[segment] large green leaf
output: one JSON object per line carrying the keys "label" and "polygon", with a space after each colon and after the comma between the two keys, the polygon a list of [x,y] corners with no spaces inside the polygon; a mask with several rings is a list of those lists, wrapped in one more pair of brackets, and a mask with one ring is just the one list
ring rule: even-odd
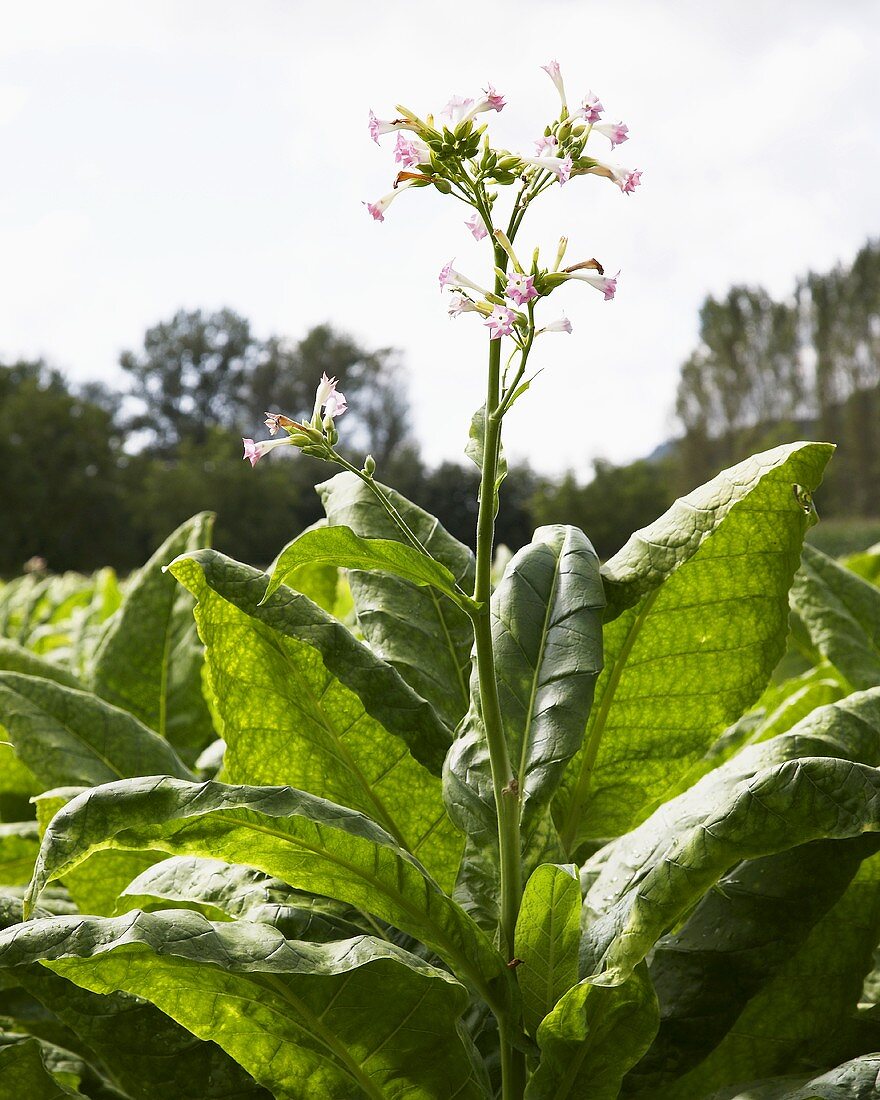
{"label": "large green leaf", "polygon": [[90,686],[106,700],[131,712],[149,727],[170,740],[190,763],[215,736],[208,709],[202,694],[201,673],[203,658],[192,617],[192,599],[163,569],[178,555],[210,545],[213,515],[201,512],[175,530],[129,583],[122,605],[109,621],[95,657]]}
{"label": "large green leaf", "polygon": [[[8,955],[0,967],[0,977],[11,973],[22,988],[51,1012],[100,1058],[110,1075],[132,1100],[156,1100],[157,1095],[170,1100],[270,1100],[270,1094],[254,1082],[225,1052],[212,1042],[202,1042],[148,1002],[117,991],[100,995],[81,988],[37,963],[12,963]],[[19,925],[22,915],[21,901],[0,894],[0,929]],[[42,907],[37,913],[42,918],[48,915]]]}
{"label": "large green leaf", "polygon": [[586,888],[585,915],[592,920],[606,913],[658,866],[669,850],[687,833],[696,828],[720,807],[728,806],[737,790],[760,773],[777,765],[804,757],[832,757],[880,766],[880,691],[870,691],[852,695],[841,701],[814,711],[787,733],[747,747],[680,795],[666,803],[641,825],[605,847],[584,865],[581,877]]}
{"label": "large green leaf", "polygon": [[45,787],[77,784],[90,785],[132,776],[164,774],[190,779],[191,774],[168,743],[130,714],[93,695],[44,679],[12,672],[0,672],[0,720],[15,746],[16,754]]}
{"label": "large green leaf", "polygon": [[[244,622],[264,640],[263,649],[271,642],[292,655],[309,646],[320,657],[329,672],[359,698],[366,712],[407,744],[413,756],[437,775],[451,741],[451,732],[434,711],[393,669],[352,636],[351,632],[302,595],[285,588],[263,603],[266,574],[209,549],[188,555],[174,562],[169,570],[197,597],[196,618],[208,644],[218,646],[225,655],[224,631]],[[227,667],[209,656],[209,670],[221,671]],[[240,758],[246,746],[238,746],[239,766],[246,766]],[[223,684],[215,684],[216,694],[222,694]]]}
{"label": "large green leaf", "polygon": [[[399,671],[403,678],[424,698],[432,704],[450,728],[454,728],[467,709],[469,697],[468,685],[473,634],[471,621],[459,606],[432,587],[421,587],[388,573],[372,573],[355,570],[348,574],[359,622],[372,648]],[[347,526],[362,537],[401,541],[403,536],[368,488],[354,475],[340,474],[318,487],[330,524]],[[452,537],[434,517],[391,490],[381,487],[401,516],[433,557],[447,568],[465,593],[474,591],[474,559],[471,550]]]}
{"label": "large green leaf", "polygon": [[761,454],[724,474],[678,503],[654,525],[639,533],[602,571],[615,619],[605,629],[605,669],[599,679],[583,746],[567,768],[554,811],[565,849],[573,855],[587,842],[619,835],[632,828],[700,768],[703,756],[719,734],[759,697],[784,648],[788,619],[787,593],[799,561],[803,535],[814,518],[811,508],[805,511],[803,491],[815,489],[832,448],[823,444],[798,444]]}
{"label": "large green leaf", "polygon": [[[40,785],[33,774],[20,759],[11,745],[0,743],[0,821],[32,817],[27,804],[28,798],[38,792]],[[68,687],[81,687],[79,681],[63,667],[38,655],[10,640],[0,638],[0,669],[49,679]],[[0,718],[0,742],[6,738]]]}
{"label": "large green leaf", "polygon": [[[8,742],[2,742],[0,746],[0,821],[15,821],[33,818],[33,812],[28,800],[40,790],[40,785],[34,775],[21,761],[16,754],[13,746]],[[6,737],[5,732],[0,732],[0,736]]]}
{"label": "large green leaf", "polygon": [[880,543],[877,543],[865,551],[847,556],[843,561],[846,568],[873,584],[880,585]]}
{"label": "large green leaf", "polygon": [[[521,799],[521,821],[527,834],[550,800],[564,768],[581,743],[597,677],[602,665],[602,612],[604,600],[598,560],[590,542],[576,527],[559,526],[538,528],[531,543],[512,557],[491,599],[492,628],[503,726]],[[447,760],[445,771],[447,806],[461,828],[471,836],[491,842],[497,830],[490,764],[480,713],[478,680],[472,679],[471,711]]]}
{"label": "large green leaf", "polygon": [[[872,965],[873,954],[880,932],[880,855],[866,860],[844,896],[815,926],[801,947],[792,953],[770,982],[753,998],[718,1047],[704,1061],[667,1088],[644,1093],[653,1100],[686,1100],[706,1096],[729,1083],[798,1072],[807,1074],[836,1063],[867,1047],[839,1050],[840,1037],[848,1032],[861,994],[863,977]],[[828,1097],[850,1096],[846,1093],[830,1091]]]}
{"label": "large green leaf", "polygon": [[46,678],[68,687],[79,688],[83,686],[68,670],[59,665],[40,656],[10,640],[0,638],[0,670],[9,671]]}
{"label": "large green leaf", "polygon": [[17,965],[40,961],[59,974],[99,994],[119,990],[148,999],[199,1037],[217,1042],[280,1100],[368,1097],[381,1100],[403,1097],[486,1097],[486,1093],[456,1031],[456,1021],[467,1003],[467,991],[446,973],[391,945],[365,936],[328,945],[289,941],[269,926],[239,922],[213,925],[199,914],[183,910],[111,918],[59,918],[36,921],[0,934],[0,964]]}
{"label": "large green leaf", "polygon": [[[625,980],[667,928],[672,927],[728,869],[740,861],[780,852],[817,839],[845,839],[880,830],[880,770],[853,761],[824,757],[806,757],[770,767],[738,785],[700,823],[681,834],[629,893],[589,929],[585,946],[586,966],[596,983],[612,985]],[[880,692],[872,700],[880,705]]]}
{"label": "large green leaf", "polygon": [[346,938],[359,934],[365,929],[345,919],[348,914],[340,904],[292,890],[287,884],[244,865],[229,864],[219,860],[194,857],[172,857],[151,866],[140,874],[121,892],[117,911],[161,908],[196,907],[212,920],[228,917],[273,924],[286,938],[324,942]]}
{"label": "large green leaf", "polygon": [[827,443],[796,442],[759,453],[720,473],[716,477],[675,502],[664,514],[647,527],[635,532],[621,549],[601,568],[608,601],[606,620],[612,619],[663,583],[694,556],[704,542],[722,526],[733,511],[748,512],[754,525],[760,525],[767,504],[778,506],[779,498],[772,490],[778,488],[796,503],[806,519],[806,526],[813,526],[817,520],[808,494],[817,488],[835,447]]}
{"label": "large green leaf", "polygon": [[[704,897],[682,927],[659,941],[652,954],[649,971],[660,1002],[661,1022],[657,1038],[647,1054],[627,1078],[627,1092],[656,1099],[665,1086],[703,1061],[730,1031],[747,1005],[789,964],[816,925],[847,890],[863,859],[880,849],[880,836],[870,835],[843,841],[818,841],[780,854],[740,864]],[[860,989],[861,974],[858,967],[850,973],[854,998]],[[845,949],[839,959],[841,969],[846,966]],[[831,997],[825,996],[822,1009],[827,1010]],[[762,1025],[771,1039],[766,1015]]]}
{"label": "large green leaf", "polygon": [[286,546],[274,564],[265,595],[266,600],[283,584],[289,583],[295,588],[298,569],[323,564],[331,564],[348,569],[377,571],[391,574],[416,585],[433,587],[456,603],[460,602],[461,594],[457,591],[455,578],[446,566],[409,545],[386,539],[363,538],[348,527],[333,525],[306,531]]}
{"label": "large green leaf", "polygon": [[795,577],[791,592],[791,607],[801,620],[813,645],[857,690],[880,684],[880,589],[809,545],[804,545],[801,568]]}
{"label": "large green leaf", "polygon": [[878,1083],[880,1079],[880,1054],[867,1054],[819,1075],[805,1075],[795,1078],[790,1076],[768,1081],[756,1081],[744,1086],[738,1086],[713,1094],[711,1100],[876,1100]]}
{"label": "large green leaf", "polygon": [[15,884],[25,884],[30,880],[34,864],[39,848],[39,832],[35,821],[0,824],[0,885]]}
{"label": "large green leaf", "polygon": [[235,863],[245,863],[301,889],[344,901],[396,926],[421,940],[447,962],[459,976],[470,980],[488,1002],[497,1004],[509,996],[511,976],[501,955],[471,919],[436,884],[414,857],[400,848],[391,836],[360,813],[288,787],[229,786],[213,782],[194,785],[163,776],[105,785],[82,794],[60,810],[47,829],[28,899],[31,906],[50,879],[62,877],[94,852],[107,848],[165,851],[169,854],[211,856]]}
{"label": "large green leaf", "polygon": [[[341,625],[301,595],[283,589],[260,606],[264,575],[209,551],[175,562],[173,572],[197,598],[196,618],[206,648],[209,673],[226,740],[225,775],[230,781],[257,784],[288,784],[366,813],[425,864],[445,888],[452,889],[464,843],[445,812],[440,781],[423,763],[439,769],[449,736],[425,701],[419,699],[394,670],[372,654]],[[390,731],[376,715],[394,724]]]}
{"label": "large green leaf", "polygon": [[541,1059],[526,1089],[526,1100],[580,1100],[583,1096],[593,1100],[616,1100],[624,1074],[643,1054],[650,1044],[657,1027],[658,1009],[652,987],[642,965],[623,985],[609,989],[581,982],[566,993],[539,1027],[537,1037],[541,1052]]}
{"label": "large green leaf", "polygon": [[[99,850],[65,874],[64,885],[80,912],[98,915],[115,915],[118,896],[133,878],[162,858],[163,853],[152,851]],[[90,788],[79,786],[52,788],[34,797],[41,837],[55,814],[64,806]]]}
{"label": "large green leaf", "polygon": [[562,997],[578,980],[578,957],[581,898],[579,884],[573,868],[542,864],[533,872],[525,888],[516,927],[514,953],[519,962],[516,972],[522,996],[524,1024],[531,1035],[536,1032],[540,1023]]}
{"label": "large green leaf", "polygon": [[82,1093],[64,1083],[51,1073],[45,1066],[41,1052],[41,1043],[35,1039],[24,1039],[23,1041],[0,1045],[0,1096],[15,1100],[61,1100],[65,1097],[83,1097]]}

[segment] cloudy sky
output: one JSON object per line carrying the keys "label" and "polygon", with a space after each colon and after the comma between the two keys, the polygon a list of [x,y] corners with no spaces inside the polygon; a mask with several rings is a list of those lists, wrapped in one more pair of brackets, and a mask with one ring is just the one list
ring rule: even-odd
{"label": "cloudy sky", "polygon": [[436,274],[448,258],[479,281],[489,279],[489,253],[469,239],[459,204],[423,190],[400,197],[381,226],[370,221],[361,202],[386,193],[394,173],[390,141],[380,150],[367,138],[367,110],[386,117],[400,101],[423,113],[440,110],[452,94],[472,95],[491,80],[510,104],[491,124],[495,142],[527,152],[559,102],[540,64],[558,58],[573,101],[591,88],[632,133],[617,159],[644,172],[642,188],[628,198],[601,179],[578,179],[551,191],[520,234],[524,253],[539,245],[552,255],[560,232],[570,236],[570,261],[595,256],[621,275],[617,300],[607,304],[588,286],[565,286],[545,308],[555,316],[564,305],[575,333],[543,337],[534,359],[545,370],[507,424],[507,452],[549,472],[574,467],[583,477],[597,454],[620,462],[646,453],[674,430],[670,412],[679,364],[695,344],[699,302],[735,283],[758,283],[783,296],[801,272],[849,261],[866,238],[880,235],[880,77],[880,4],[873,0],[740,0],[608,3],[544,0],[424,5],[393,0],[235,0],[67,0],[0,3],[0,357],[44,355],[76,380],[120,381],[115,363],[122,348],[136,347],[146,327],[181,308],[231,306],[251,319],[258,333],[300,336],[315,323],[329,320],[371,346],[395,344],[409,367],[416,428],[429,460],[459,456],[471,412],[482,400],[485,334],[473,316],[448,321]]}

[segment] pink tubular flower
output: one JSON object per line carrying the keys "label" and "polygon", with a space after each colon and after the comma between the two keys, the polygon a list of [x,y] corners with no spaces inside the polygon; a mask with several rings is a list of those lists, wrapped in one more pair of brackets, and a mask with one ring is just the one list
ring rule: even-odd
{"label": "pink tubular flower", "polygon": [[323,407],[325,415],[334,416],[342,415],[348,408],[345,397],[337,388],[338,381],[335,377],[330,378],[323,372],[316,393],[313,417],[317,416]]}
{"label": "pink tubular flower", "polygon": [[441,291],[447,286],[459,288],[464,287],[474,290],[483,297],[487,297],[490,293],[457,271],[453,267],[454,259],[448,262],[441,270],[439,276],[440,287]]}
{"label": "pink tubular flower", "polygon": [[583,281],[602,292],[606,301],[612,300],[615,295],[617,287],[617,283],[620,271],[613,278],[598,274],[590,274],[584,270],[569,273],[567,278]]}
{"label": "pink tubular flower", "polygon": [[544,136],[535,141],[536,157],[542,157],[548,155],[553,155],[558,143],[557,138],[552,135]]}
{"label": "pink tubular flower", "polygon": [[388,207],[398,195],[408,187],[415,181],[408,181],[401,184],[374,203],[363,203],[367,208],[370,215],[375,221],[384,222],[384,214]]}
{"label": "pink tubular flower", "polygon": [[622,192],[626,194],[634,191],[636,187],[640,185],[640,179],[642,174],[642,170],[631,170],[621,169],[619,178],[616,181]]}
{"label": "pink tubular flower", "polygon": [[561,102],[563,107],[567,106],[564,86],[559,64],[557,60],[552,60],[547,64],[540,67],[550,76],[560,96]]}
{"label": "pink tubular flower", "polygon": [[490,330],[491,339],[498,339],[502,336],[512,334],[515,319],[515,315],[513,311],[503,306],[496,306],[484,323]]}
{"label": "pink tubular flower", "polygon": [[517,305],[523,305],[539,296],[534,287],[534,277],[515,272],[508,275],[508,284],[504,294]]}
{"label": "pink tubular flower", "polygon": [[338,391],[329,397],[324,407],[324,415],[332,418],[340,416],[346,412],[348,408],[346,398],[342,392]]}
{"label": "pink tubular flower", "polygon": [[572,326],[567,317],[563,316],[555,321],[551,322],[539,329],[537,334],[552,332],[562,332],[570,334],[572,331]]}
{"label": "pink tubular flower", "polygon": [[255,467],[260,458],[273,449],[279,447],[292,445],[292,439],[286,438],[277,440],[263,441],[256,442],[252,439],[247,438],[243,438],[244,451],[243,458],[251,463],[252,467]]}
{"label": "pink tubular flower", "polygon": [[451,128],[457,126],[471,110],[474,106],[474,100],[471,98],[467,98],[459,96],[452,96],[441,113],[448,121]]}
{"label": "pink tubular flower", "polygon": [[572,156],[568,155],[564,158],[553,156],[546,156],[533,158],[521,157],[520,159],[525,163],[553,172],[561,186],[569,180],[573,166]]}
{"label": "pink tubular flower", "polygon": [[429,161],[430,153],[427,147],[424,143],[407,139],[403,133],[399,131],[396,141],[394,159],[405,167],[413,167]]}
{"label": "pink tubular flower", "polygon": [[474,212],[464,223],[471,232],[475,240],[483,240],[488,234],[482,219],[478,213]]}
{"label": "pink tubular flower", "polygon": [[618,165],[609,165],[596,161],[592,167],[586,169],[587,173],[596,174],[609,179],[619,187],[623,193],[631,193],[640,183],[642,170],[630,170]]}
{"label": "pink tubular flower", "polygon": [[506,104],[505,96],[497,92],[490,82],[488,88],[484,89],[485,101],[487,105],[483,110],[492,110],[499,112],[503,109]]}
{"label": "pink tubular flower", "polygon": [[622,122],[615,123],[603,123],[594,126],[594,129],[608,138],[611,144],[612,148],[628,140],[628,126]]}
{"label": "pink tubular flower", "polygon": [[413,130],[414,127],[410,120],[404,118],[400,118],[392,120],[379,120],[371,109],[369,112],[369,130],[371,138],[378,144],[379,137],[385,134],[399,130]]}
{"label": "pink tubular flower", "polygon": [[463,313],[468,312],[481,312],[477,305],[464,295],[459,293],[455,293],[450,297],[448,311],[450,319],[459,316]]}
{"label": "pink tubular flower", "polygon": [[604,107],[600,100],[590,91],[584,98],[582,107],[575,113],[591,125],[599,121],[604,110]]}
{"label": "pink tubular flower", "polygon": [[265,414],[265,425],[268,429],[271,436],[275,436],[280,428],[293,428],[297,426],[295,422],[282,414],[267,412]]}

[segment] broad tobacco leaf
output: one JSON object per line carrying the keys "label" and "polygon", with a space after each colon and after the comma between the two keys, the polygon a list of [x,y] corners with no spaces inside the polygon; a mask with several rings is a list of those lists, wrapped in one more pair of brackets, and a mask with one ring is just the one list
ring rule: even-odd
{"label": "broad tobacco leaf", "polygon": [[413,546],[386,539],[362,538],[348,527],[332,525],[307,530],[287,545],[273,565],[264,598],[268,599],[284,583],[296,588],[296,576],[299,570],[319,565],[331,564],[341,568],[389,573],[415,585],[432,587],[456,602],[459,598],[452,573],[442,564],[425,555]]}
{"label": "broad tobacco leaf", "polygon": [[[880,855],[867,859],[838,903],[815,925],[800,948],[793,951],[757,996],[753,997],[721,1043],[703,1062],[667,1087],[642,1093],[646,1100],[691,1100],[696,1097],[729,1097],[811,1100],[853,1100],[854,1096],[875,1099],[878,1064],[872,1059],[860,1067],[857,1061],[816,1079],[815,1067],[835,1065],[855,1052],[847,1038],[861,997],[864,974],[870,969],[880,930]],[[733,1089],[723,1087],[737,1081],[748,1082],[803,1071],[814,1089],[792,1082],[785,1089],[770,1081],[763,1092],[761,1083]],[[872,1063],[874,1078],[865,1075]],[[863,1039],[854,1050],[866,1049]]]}
{"label": "broad tobacco leaf", "polygon": [[[741,1032],[739,1048],[743,1054],[750,1045],[754,1062],[725,1068],[721,1080],[788,1067],[796,1054],[789,1041],[799,1030],[786,1025],[785,1055],[779,1025],[783,1013],[770,1009],[771,998],[763,992],[797,955],[800,967],[811,973],[818,959],[813,930],[847,892],[864,859],[880,849],[880,835],[870,834],[843,841],[816,841],[773,856],[744,862],[719,881],[704,897],[682,927],[659,940],[652,954],[649,971],[660,1002],[662,1025],[649,1052],[627,1078],[627,1092],[657,1098],[668,1088],[686,1097],[703,1093],[694,1083],[707,1069],[693,1069],[706,1060],[732,1030]],[[842,1008],[848,1015],[861,989],[861,968],[867,964],[873,938],[866,947],[864,932],[858,925],[867,917],[869,936],[875,933],[876,904],[863,904],[853,926],[837,929],[840,940],[839,975],[829,984],[822,982],[822,1006],[814,1005],[812,1015],[828,1033],[838,1023],[830,990],[846,974],[852,995]],[[811,1031],[792,998],[787,1004],[785,1017],[797,1016],[802,1037]],[[856,935],[864,956],[851,967],[846,943]],[[753,1020],[744,1030],[736,1023],[745,1010]],[[776,1043],[778,1059],[769,1065],[763,1060]],[[767,1009],[760,1017],[749,1007],[753,1000]],[[758,1020],[766,1042],[759,1042],[754,1029]],[[804,1005],[814,1002],[805,983],[804,988]],[[800,950],[812,935],[812,945],[803,956]],[[709,1062],[720,1067],[725,1059],[712,1057]],[[683,1075],[691,1090],[675,1081]],[[742,1041],[747,1034],[756,1040],[751,1044]],[[812,1045],[826,1036],[815,1034]]]}
{"label": "broad tobacco leaf", "polygon": [[226,778],[239,783],[286,783],[367,814],[424,863],[445,887],[452,889],[464,843],[445,812],[438,772],[450,735],[426,702],[417,696],[393,669],[351,636],[347,629],[300,594],[283,587],[262,603],[265,575],[209,550],[173,563],[172,572],[197,597],[196,620],[206,648],[210,679],[227,746],[224,762]]}
{"label": "broad tobacco leaf", "polygon": [[656,1031],[658,1018],[656,998],[643,964],[621,986],[605,988],[582,981],[567,992],[540,1024],[537,1037],[542,1056],[525,1092],[525,1100],[579,1100],[585,1096],[593,1100],[617,1100],[624,1074],[645,1053]]}
{"label": "broad tobacco leaf", "polygon": [[66,1074],[53,1075],[45,1065],[42,1054],[42,1045],[36,1038],[22,1038],[22,1041],[0,1044],[0,1095],[11,1098],[15,1097],[30,1100],[62,1100],[66,1097],[78,1097],[85,1100],[84,1094],[75,1089],[75,1081],[64,1081],[74,1075]]}
{"label": "broad tobacco leaf", "polygon": [[187,779],[193,777],[169,743],[130,714],[87,692],[64,686],[54,681],[14,672],[0,672],[0,719],[15,747],[16,754],[45,788],[66,785],[89,785],[132,776],[165,774]]}
{"label": "broad tobacco leaf", "polygon": [[46,831],[25,906],[30,910],[49,881],[66,875],[96,851],[109,848],[160,851],[175,855],[211,856],[251,866],[303,890],[338,899],[392,924],[423,942],[480,992],[487,1002],[503,1008],[508,1004],[513,980],[502,956],[464,911],[443,892],[417,860],[398,846],[394,838],[360,813],[288,787],[233,786],[212,782],[193,784],[166,777],[151,777],[104,785],[79,795],[56,814]]}
{"label": "broad tobacco leaf", "polygon": [[[531,543],[514,555],[491,599],[491,619],[504,732],[520,792],[523,830],[528,841],[533,831],[542,827],[541,819],[565,767],[580,745],[602,659],[602,614],[604,600],[598,560],[590,542],[578,528],[560,525],[538,528]],[[472,678],[470,712],[448,757],[444,771],[446,801],[451,815],[478,846],[496,844],[497,829],[490,763],[480,709],[478,679]]]}
{"label": "broad tobacco leaf", "polygon": [[567,769],[553,809],[564,847],[571,856],[583,850],[585,843],[617,836],[632,828],[706,765],[700,762],[718,735],[758,699],[784,649],[788,620],[788,591],[799,562],[803,535],[815,520],[808,494],[818,486],[832,446],[801,442],[772,450],[741,463],[676,503],[651,526],[637,533],[601,570],[609,603],[604,637],[605,663],[581,748]]}
{"label": "broad tobacco leaf", "polygon": [[706,775],[685,792],[666,803],[641,825],[603,848],[582,867],[581,878],[586,891],[585,914],[587,919],[594,920],[606,913],[641,882],[683,835],[699,826],[707,817],[729,803],[735,791],[764,771],[780,764],[806,757],[825,757],[856,761],[873,766],[880,766],[880,690],[853,694],[841,701],[814,711],[787,733],[747,747],[725,763]]}
{"label": "broad tobacco leaf", "polygon": [[135,878],[120,894],[117,913],[133,909],[180,908],[196,908],[211,920],[231,918],[271,924],[287,938],[323,942],[352,937],[368,930],[345,919],[347,915],[363,916],[330,900],[295,891],[286,884],[244,865],[229,864],[215,859],[177,856],[153,864]]}
{"label": "broad tobacco leaf", "polygon": [[[455,727],[467,710],[473,633],[470,618],[457,604],[433,587],[423,587],[387,573],[367,572],[355,569],[348,575],[359,623],[373,651],[393,665],[418,694],[429,701],[450,729]],[[344,472],[317,487],[330,523],[348,527],[363,538],[402,541],[402,534],[374,496],[356,476]],[[445,531],[437,519],[394,491],[381,487],[421,543],[452,575],[465,593],[474,591],[474,558],[471,550]]]}
{"label": "broad tobacco leaf", "polygon": [[527,1031],[533,1035],[541,1022],[567,991],[577,983],[581,898],[579,882],[574,868],[542,864],[532,873],[525,888],[516,927],[514,954],[520,962],[515,971],[522,995],[524,1023]]}
{"label": "broad tobacco leaf", "polygon": [[791,605],[793,613],[798,616],[814,647],[856,690],[880,685],[880,589],[809,545],[804,545],[801,568],[795,577],[791,592]]}
{"label": "broad tobacco leaf", "polygon": [[172,533],[128,584],[122,605],[106,623],[104,635],[95,655],[90,683],[94,691],[109,702],[125,709],[171,742],[190,764],[215,736],[208,709],[202,693],[202,653],[192,616],[193,599],[163,569],[178,555],[210,545],[214,516],[210,513],[199,513]]}
{"label": "broad tobacco leaf", "polygon": [[[271,1100],[271,1094],[254,1082],[236,1062],[212,1042],[202,1042],[150,1003],[122,992],[93,993],[71,982],[34,961],[28,964],[7,954],[0,964],[0,976],[13,975],[16,982],[95,1053],[130,1100],[156,1100],[157,1095],[172,1100],[189,1100],[197,1095],[201,1100]],[[7,935],[16,936],[22,917],[21,901],[0,892],[0,929],[10,929]],[[48,917],[48,910],[70,912],[53,901],[35,913],[40,918]],[[27,1091],[10,1094],[18,1100],[30,1099]]]}
{"label": "broad tobacco leaf", "polygon": [[467,1003],[467,991],[448,974],[387,943],[364,936],[327,945],[290,941],[268,926],[243,922],[212,924],[198,913],[179,910],[111,918],[60,918],[33,921],[0,934],[0,965],[23,965],[39,961],[50,970],[97,994],[129,993],[147,999],[200,1038],[214,1040],[276,1097],[307,1100],[360,1096],[388,1100],[422,1094],[437,1098],[486,1100],[486,1086],[456,1030],[456,1022]]}
{"label": "broad tobacco leaf", "polygon": [[[597,984],[612,985],[625,981],[667,928],[673,927],[735,863],[781,852],[819,839],[844,840],[880,830],[880,769],[845,758],[805,756],[771,766],[740,782],[693,827],[679,831],[660,859],[642,874],[636,885],[589,928],[581,947],[585,971]],[[880,727],[880,691],[865,693],[824,709],[829,712],[849,707],[849,719],[863,739],[872,740],[875,755]],[[756,749],[774,744],[768,741]]]}

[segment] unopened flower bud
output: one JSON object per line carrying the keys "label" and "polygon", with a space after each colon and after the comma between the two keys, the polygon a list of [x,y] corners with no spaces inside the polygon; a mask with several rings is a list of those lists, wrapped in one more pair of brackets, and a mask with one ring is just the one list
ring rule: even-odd
{"label": "unopened flower bud", "polygon": [[376,468],[376,464],[372,455],[368,454],[365,459],[363,468],[363,472],[370,478],[374,475]]}

